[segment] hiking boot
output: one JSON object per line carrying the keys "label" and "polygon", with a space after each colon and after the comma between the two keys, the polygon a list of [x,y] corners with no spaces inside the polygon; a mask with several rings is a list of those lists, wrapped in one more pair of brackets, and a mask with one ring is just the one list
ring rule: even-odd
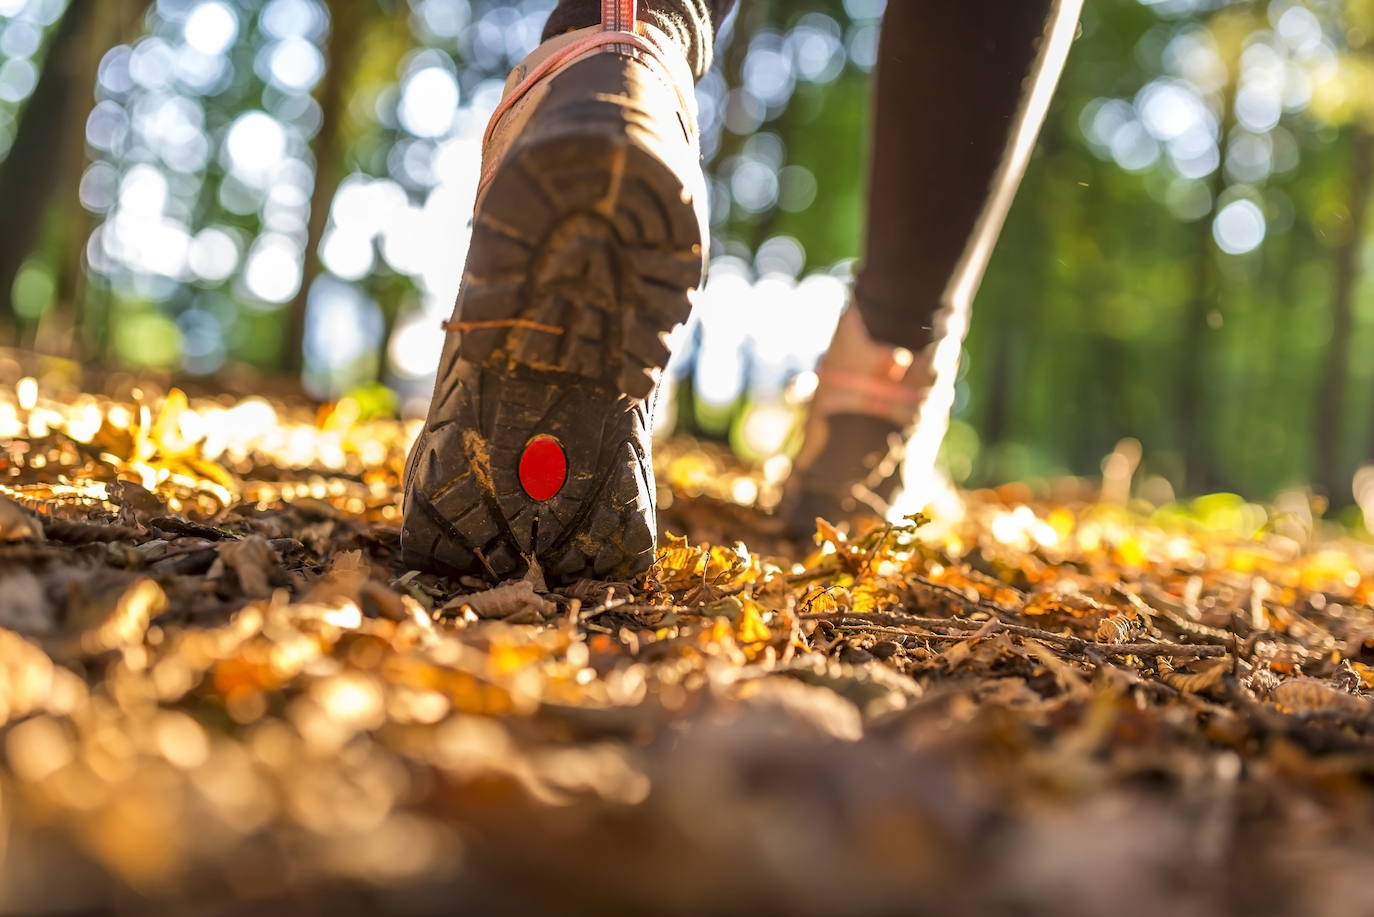
{"label": "hiking boot", "polygon": [[617,3],[607,2],[602,26],[564,34],[544,43],[514,70],[484,138],[483,169],[473,220],[472,240],[427,419],[407,464],[402,545],[405,563],[447,574],[479,574],[497,581],[521,574],[535,560],[550,579],[628,578],[648,568],[656,552],[655,489],[649,454],[654,386],[669,356],[667,334],[690,312],[690,296],[704,274],[708,212],[698,142],[692,77],[682,54],[652,25],[611,21]]}
{"label": "hiking boot", "polygon": [[[937,355],[949,352],[933,345],[918,354],[876,342],[870,337],[856,309],[850,307],[841,318],[831,346],[818,369],[819,384],[807,416],[803,444],[786,485],[779,513],[788,532],[800,538],[814,534],[816,517],[838,524],[866,517],[885,518],[901,485],[904,464],[923,477],[933,477],[936,454],[948,424],[953,371],[936,373]],[[949,384],[937,384],[937,377],[947,379]]]}

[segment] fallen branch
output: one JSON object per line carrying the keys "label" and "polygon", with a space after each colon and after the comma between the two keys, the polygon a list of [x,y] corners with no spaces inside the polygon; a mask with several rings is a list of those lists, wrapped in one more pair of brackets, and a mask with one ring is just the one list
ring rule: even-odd
{"label": "fallen branch", "polygon": [[1227,655],[1227,647],[1209,644],[1195,645],[1160,642],[1104,644],[995,619],[987,622],[975,622],[956,619],[924,618],[896,613],[874,613],[861,615],[810,614],[801,616],[802,620],[827,621],[835,626],[862,627],[873,625],[888,626],[943,627],[966,631],[984,631],[990,634],[1001,631],[1054,644],[1072,653],[1083,654],[1090,650],[1113,656],[1134,656],[1147,657],[1168,656],[1191,657],[1215,657]]}
{"label": "fallen branch", "polygon": [[557,335],[565,334],[565,329],[556,326],[522,318],[511,318],[509,319],[473,321],[444,321],[441,326],[447,331],[467,332],[471,331],[497,329],[518,329],[542,332]]}
{"label": "fallen branch", "polygon": [[973,599],[957,588],[931,580],[915,574],[905,577],[913,583],[949,596],[965,607],[971,609],[981,610],[1000,618],[1006,616],[1021,614],[1018,610],[1007,608],[990,600],[981,598]]}

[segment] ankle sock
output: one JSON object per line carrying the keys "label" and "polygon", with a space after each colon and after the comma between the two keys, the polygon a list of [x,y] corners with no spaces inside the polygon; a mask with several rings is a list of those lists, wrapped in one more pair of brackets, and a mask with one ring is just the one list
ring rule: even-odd
{"label": "ankle sock", "polygon": [[[640,0],[640,18],[664,32],[683,53],[695,77],[699,79],[711,66],[716,28],[735,0]],[[566,32],[595,25],[600,21],[600,3],[596,0],[560,0],[545,26],[543,40]]]}

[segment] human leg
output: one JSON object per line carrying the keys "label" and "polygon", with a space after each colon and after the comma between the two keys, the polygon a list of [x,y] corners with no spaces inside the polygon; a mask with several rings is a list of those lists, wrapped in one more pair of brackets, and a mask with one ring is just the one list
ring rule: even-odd
{"label": "human leg", "polygon": [[972,301],[1032,151],[1076,28],[1082,0],[896,0],[888,4],[882,28],[874,100],[874,120],[865,247],[850,309],[821,368],[819,387],[789,490],[787,510],[801,528],[815,515],[843,516],[865,507],[881,513],[897,488],[904,444],[910,443],[906,466],[928,476],[947,427],[961,345],[967,330]]}
{"label": "human leg", "polygon": [[[639,17],[665,34],[680,48],[695,76],[699,78],[710,68],[716,29],[734,5],[735,0],[645,0],[639,4]],[[600,0],[560,0],[547,21],[543,36],[547,40],[569,31],[595,25],[600,21],[601,9]]]}
{"label": "human leg", "polygon": [[482,171],[462,286],[445,341],[430,412],[407,466],[402,547],[406,563],[444,573],[506,579],[537,564],[550,579],[633,577],[653,561],[655,540],[654,485],[648,450],[654,383],[668,357],[667,332],[688,316],[690,291],[701,282],[707,243],[705,189],[696,134],[692,63],[676,39],[645,20],[633,25],[626,0],[596,4],[598,25],[555,34],[516,68],[484,138]]}

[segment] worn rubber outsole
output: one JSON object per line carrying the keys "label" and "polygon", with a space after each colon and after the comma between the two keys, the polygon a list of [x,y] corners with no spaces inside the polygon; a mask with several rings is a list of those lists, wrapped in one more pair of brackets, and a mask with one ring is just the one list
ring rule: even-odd
{"label": "worn rubber outsole", "polygon": [[[441,361],[429,417],[409,459],[402,544],[406,563],[448,574],[478,574],[497,581],[522,573],[531,557],[554,579],[631,577],[651,564],[655,549],[654,486],[649,454],[652,391],[669,355],[666,334],[690,313],[690,293],[701,281],[704,254],[699,161],[660,79],[635,60],[603,53],[574,65],[560,75],[499,167],[474,217],[472,242],[451,330]],[[544,468],[558,486],[551,497],[522,474],[522,466],[535,440],[553,441],[566,459],[566,469]]]}
{"label": "worn rubber outsole", "polygon": [[812,416],[807,428],[807,437],[822,437],[822,444],[815,456],[807,456],[805,447],[793,470],[777,513],[786,534],[799,539],[809,539],[814,535],[818,516],[833,524],[853,523],[865,517],[881,519],[884,514],[878,507],[889,505],[901,483],[901,444],[905,441],[906,431],[899,425],[878,417],[852,413],[839,413],[821,417]]}

